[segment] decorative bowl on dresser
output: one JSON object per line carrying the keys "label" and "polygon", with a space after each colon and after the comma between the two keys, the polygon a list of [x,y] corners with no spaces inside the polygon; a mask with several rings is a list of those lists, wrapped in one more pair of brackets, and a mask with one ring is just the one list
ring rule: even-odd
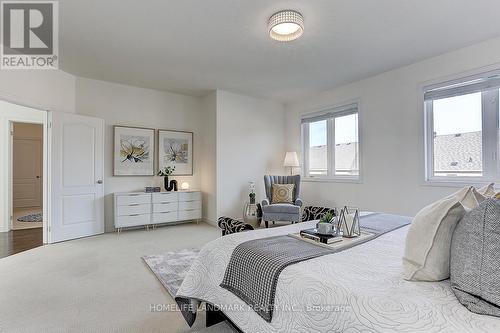
{"label": "decorative bowl on dresser", "polygon": [[136,192],[130,192],[114,193],[114,222],[115,228],[119,231],[125,227],[145,226],[146,228],[160,224],[174,223],[182,221],[196,220],[197,222],[202,216],[201,191],[182,191],[180,192],[158,192],[154,193]]}

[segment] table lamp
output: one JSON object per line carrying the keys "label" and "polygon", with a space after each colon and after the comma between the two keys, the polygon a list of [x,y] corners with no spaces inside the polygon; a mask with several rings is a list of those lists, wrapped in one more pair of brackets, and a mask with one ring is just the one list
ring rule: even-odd
{"label": "table lamp", "polygon": [[295,167],[299,167],[300,166],[297,154],[296,152],[286,152],[284,163],[284,167],[290,167],[290,173],[292,176],[293,172],[293,168]]}

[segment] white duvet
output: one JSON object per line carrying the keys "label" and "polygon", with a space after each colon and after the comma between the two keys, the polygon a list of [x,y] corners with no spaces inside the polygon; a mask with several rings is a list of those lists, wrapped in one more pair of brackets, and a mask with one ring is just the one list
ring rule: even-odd
{"label": "white duvet", "polygon": [[238,244],[248,240],[292,233],[315,226],[315,221],[287,226],[246,232],[225,236],[209,243],[203,249],[191,268],[179,290],[177,296],[207,301],[220,307],[229,318],[244,332],[433,332],[500,332],[500,318],[478,315],[470,312],[458,302],[451,289],[448,280],[440,282],[408,282],[402,278],[402,259],[407,226],[384,235],[372,241],[344,251],[295,264],[284,269],[279,278],[275,300],[276,307],[271,324],[265,321],[239,298],[227,290],[219,287],[233,250]]}

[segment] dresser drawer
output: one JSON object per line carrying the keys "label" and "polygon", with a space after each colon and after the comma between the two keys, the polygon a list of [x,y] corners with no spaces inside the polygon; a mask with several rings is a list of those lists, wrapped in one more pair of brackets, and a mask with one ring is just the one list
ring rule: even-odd
{"label": "dresser drawer", "polygon": [[190,220],[201,219],[201,209],[194,209],[196,210],[192,210],[180,211],[178,213],[178,220],[181,221]]}
{"label": "dresser drawer", "polygon": [[151,224],[151,214],[137,214],[139,215],[119,216],[115,217],[115,227],[127,227],[145,225]]}
{"label": "dresser drawer", "polygon": [[185,201],[200,201],[202,200],[201,196],[201,192],[180,192],[179,195],[179,200],[180,202]]}
{"label": "dresser drawer", "polygon": [[173,202],[171,203],[154,203],[153,206],[153,213],[173,212],[176,212],[178,209],[178,204],[177,202]]}
{"label": "dresser drawer", "polygon": [[190,210],[196,209],[200,210],[201,208],[201,201],[186,201],[182,202],[179,202],[179,211]]}
{"label": "dresser drawer", "polygon": [[164,223],[173,222],[177,221],[178,215],[178,213],[176,212],[167,212],[163,213],[154,213],[153,216],[153,223]]}
{"label": "dresser drawer", "polygon": [[127,195],[121,195],[117,196],[116,201],[118,206],[124,206],[140,204],[149,204],[151,201],[151,194],[131,194]]}
{"label": "dresser drawer", "polygon": [[124,216],[142,214],[149,214],[152,212],[150,211],[151,207],[150,204],[130,204],[132,205],[124,206],[117,206],[116,209],[117,209],[116,214],[118,216]]}
{"label": "dresser drawer", "polygon": [[176,193],[171,193],[167,192],[165,193],[153,193],[152,196],[152,202],[155,203],[168,203],[177,202],[178,200],[178,194]]}

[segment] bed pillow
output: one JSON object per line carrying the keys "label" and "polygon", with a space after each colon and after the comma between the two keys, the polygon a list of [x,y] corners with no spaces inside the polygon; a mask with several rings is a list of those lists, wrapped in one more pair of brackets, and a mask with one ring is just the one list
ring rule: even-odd
{"label": "bed pillow", "polygon": [[474,187],[470,186],[471,187],[465,187],[461,190],[453,195],[459,195],[460,197],[460,193],[466,193],[464,197],[460,201],[466,211],[470,211],[477,207],[480,203],[487,199],[487,198],[478,192]]}
{"label": "bed pillow", "polygon": [[451,250],[450,273],[451,287],[459,301],[472,312],[500,317],[500,200],[494,199],[488,199],[475,209],[467,214],[458,224],[453,234]]}
{"label": "bed pillow", "polygon": [[490,196],[491,197],[485,196],[486,195],[480,193],[479,191],[474,188],[473,187],[472,191],[474,195],[475,200],[476,198],[476,203],[473,205],[473,209],[477,207],[479,204],[488,199],[492,197]]}
{"label": "bed pillow", "polygon": [[295,186],[294,184],[273,184],[272,187],[272,204],[283,203],[287,203],[292,204],[293,202],[293,193]]}
{"label": "bed pillow", "polygon": [[451,242],[452,234],[457,224],[467,211],[475,208],[478,204],[474,192],[473,187],[466,187],[461,190],[430,205],[422,209],[415,217],[408,232],[405,247],[405,253],[403,259],[404,279],[414,281],[438,281],[449,278],[449,266]]}
{"label": "bed pillow", "polygon": [[491,198],[495,196],[496,193],[494,187],[495,184],[493,183],[490,184],[481,188],[477,190],[477,192],[487,198]]}

